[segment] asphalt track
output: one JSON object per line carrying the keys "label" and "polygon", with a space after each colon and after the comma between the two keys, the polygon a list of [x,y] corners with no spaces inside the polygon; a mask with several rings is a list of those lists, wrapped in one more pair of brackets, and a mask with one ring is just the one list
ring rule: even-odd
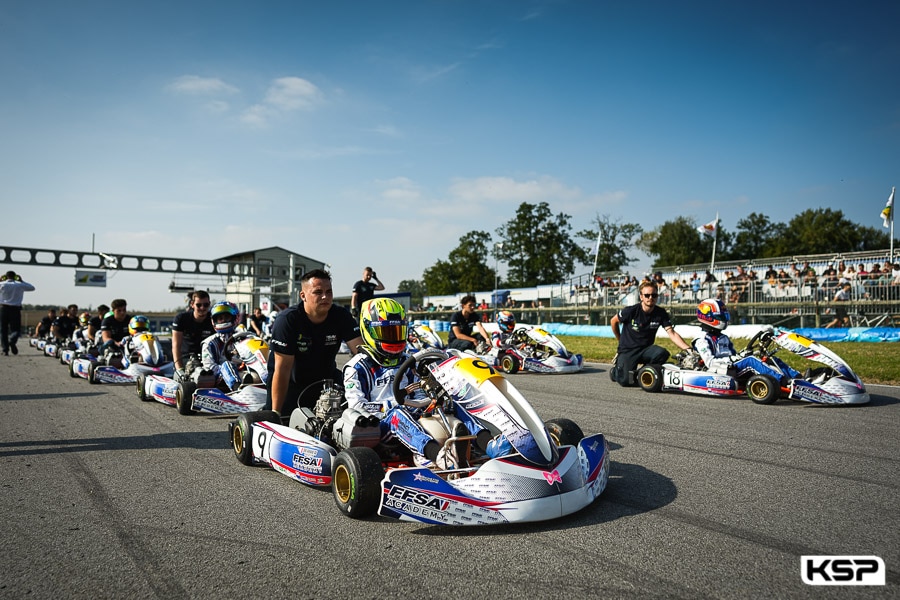
{"label": "asphalt track", "polygon": [[[587,432],[603,432],[611,443],[613,464],[609,486],[599,500],[574,516],[543,523],[484,528],[452,528],[409,524],[377,517],[356,521],[340,515],[329,492],[309,488],[267,469],[241,466],[227,445],[227,420],[180,414],[163,404],[139,401],[131,386],[96,385],[70,378],[64,366],[22,343],[20,356],[0,357],[0,509],[4,526],[0,551],[0,598],[492,598],[900,598],[900,533],[897,498],[900,481],[900,388],[871,385],[872,403],[865,407],[824,408],[788,402],[763,407],[746,400],[651,394],[610,383],[606,365],[591,364],[580,374],[510,376],[543,417],[571,417]],[[884,587],[809,587],[800,580],[800,555],[873,555],[886,561],[888,584]]]}

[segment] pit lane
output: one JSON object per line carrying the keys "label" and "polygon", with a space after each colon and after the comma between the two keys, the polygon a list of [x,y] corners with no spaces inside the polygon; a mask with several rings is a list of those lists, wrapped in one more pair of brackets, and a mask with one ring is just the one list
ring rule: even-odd
{"label": "pit lane", "polygon": [[900,389],[871,385],[869,406],[827,408],[782,401],[770,407],[742,400],[644,392],[610,383],[605,365],[589,364],[583,373],[568,375],[519,374],[510,377],[543,417],[569,416],[587,432],[603,432],[610,441],[613,464],[609,486],[597,502],[575,515],[544,523],[476,528],[455,528],[409,524],[377,517],[358,522],[341,516],[328,492],[308,488],[268,469],[242,467],[228,448],[226,419],[182,415],[162,403],[138,401],[132,386],[94,385],[70,377],[62,365],[22,343],[19,356],[0,360],[0,466],[3,474],[0,499],[5,534],[0,549],[0,598],[46,598],[151,597],[166,598],[279,597],[312,598],[544,598],[655,597],[676,598],[843,597],[841,588],[810,588],[800,579],[800,555],[873,554],[885,559],[889,586],[865,590],[867,597],[899,597],[900,531],[896,519],[900,469]]}

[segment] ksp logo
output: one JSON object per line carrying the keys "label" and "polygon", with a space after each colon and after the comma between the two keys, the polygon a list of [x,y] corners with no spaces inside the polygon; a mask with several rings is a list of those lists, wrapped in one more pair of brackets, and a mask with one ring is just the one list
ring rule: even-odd
{"label": "ksp logo", "polygon": [[885,563],[879,556],[819,556],[803,555],[801,559],[801,576],[804,583],[808,585],[885,585]]}

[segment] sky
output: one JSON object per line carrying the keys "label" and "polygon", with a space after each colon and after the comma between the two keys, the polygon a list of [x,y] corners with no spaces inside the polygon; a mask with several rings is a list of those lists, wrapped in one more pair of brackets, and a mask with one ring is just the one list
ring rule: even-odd
{"label": "sky", "polygon": [[[276,245],[331,265],[336,296],[346,296],[369,264],[390,291],[444,259],[468,231],[497,232],[522,203],[547,202],[552,213],[568,214],[573,233],[588,228],[599,215],[651,229],[683,215],[702,225],[719,215],[723,227],[735,232],[738,220],[755,211],[784,224],[806,209],[836,208],[854,223],[881,228],[880,213],[900,176],[900,2],[662,1],[397,0],[389,2],[276,0],[110,1],[6,0],[0,4],[0,210],[3,214],[1,246],[207,259]],[[112,272],[106,288],[74,287],[74,268],[12,266],[37,288],[24,302],[95,305],[123,296],[136,311],[167,310],[181,305],[184,296],[167,291],[173,275]],[[652,261],[635,249],[631,274],[647,272]]]}

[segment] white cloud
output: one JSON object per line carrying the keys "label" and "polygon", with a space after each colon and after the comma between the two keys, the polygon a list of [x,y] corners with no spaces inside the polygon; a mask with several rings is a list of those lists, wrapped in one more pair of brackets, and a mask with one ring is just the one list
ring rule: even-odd
{"label": "white cloud", "polygon": [[379,134],[391,137],[397,138],[402,137],[402,133],[393,125],[379,125],[369,130],[370,131]]}
{"label": "white cloud", "polygon": [[184,75],[173,80],[167,87],[170,91],[177,93],[195,95],[234,94],[240,90],[218,78],[206,78],[194,75]]}
{"label": "white cloud", "polygon": [[450,195],[455,198],[469,202],[476,201],[486,201],[516,203],[527,202],[532,203],[546,201],[575,200],[581,196],[581,189],[568,187],[552,177],[545,176],[538,179],[532,179],[525,181],[517,181],[508,177],[484,177],[467,180],[461,179],[455,180],[449,189]]}
{"label": "white cloud", "polygon": [[306,80],[298,77],[283,77],[273,81],[266,94],[264,103],[282,111],[311,110],[322,101],[322,94],[318,87]]}

